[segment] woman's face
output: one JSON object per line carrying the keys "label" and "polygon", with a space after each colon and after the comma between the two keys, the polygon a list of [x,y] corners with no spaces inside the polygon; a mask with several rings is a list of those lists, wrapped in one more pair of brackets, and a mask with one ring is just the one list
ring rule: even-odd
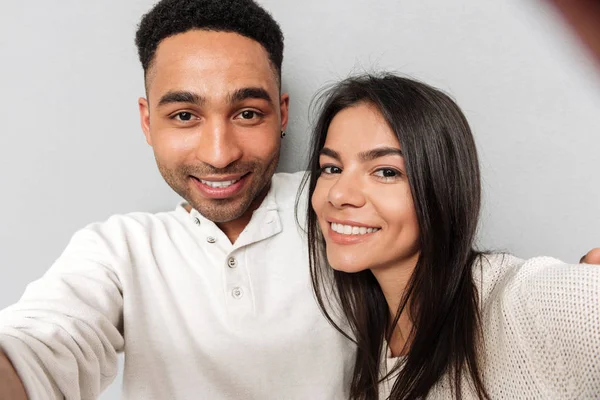
{"label": "woman's face", "polygon": [[325,144],[320,156],[321,173],[311,200],[325,240],[328,262],[334,269],[346,272],[357,272],[368,269],[375,270],[409,266],[412,270],[418,258],[418,246],[419,228],[399,141],[377,109],[373,105],[360,104],[343,110],[336,115],[329,126]]}

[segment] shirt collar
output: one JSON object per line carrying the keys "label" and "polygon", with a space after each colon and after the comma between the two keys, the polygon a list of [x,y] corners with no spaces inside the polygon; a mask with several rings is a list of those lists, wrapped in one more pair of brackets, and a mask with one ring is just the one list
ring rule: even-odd
{"label": "shirt collar", "polygon": [[[280,210],[277,203],[276,192],[272,184],[269,191],[258,208],[253,213],[250,221],[233,245],[233,248],[238,248],[266,239],[279,233],[283,230],[280,215]],[[189,214],[186,208],[188,202],[182,201],[177,205],[176,212],[183,213],[185,217],[197,226],[204,227],[213,231],[217,230],[224,236],[225,236],[215,223],[205,217],[197,210],[192,208]]]}

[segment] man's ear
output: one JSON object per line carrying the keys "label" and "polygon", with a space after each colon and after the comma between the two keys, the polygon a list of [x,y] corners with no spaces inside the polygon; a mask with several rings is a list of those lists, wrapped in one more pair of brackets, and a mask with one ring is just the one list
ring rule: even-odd
{"label": "man's ear", "polygon": [[148,100],[144,98],[139,98],[138,103],[140,118],[141,127],[145,136],[147,143],[152,147],[152,143],[150,133],[150,114]]}
{"label": "man's ear", "polygon": [[281,96],[280,101],[280,105],[281,125],[281,129],[282,131],[286,131],[288,123],[289,109],[289,94],[285,93],[284,92]]}

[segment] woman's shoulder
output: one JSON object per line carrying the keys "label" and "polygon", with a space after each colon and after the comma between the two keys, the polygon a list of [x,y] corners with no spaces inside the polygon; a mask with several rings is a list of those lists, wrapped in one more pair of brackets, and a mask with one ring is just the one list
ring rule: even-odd
{"label": "woman's shoulder", "polygon": [[523,282],[533,274],[538,273],[543,270],[558,265],[567,265],[557,259],[550,257],[537,257],[525,260],[508,253],[481,253],[476,259],[473,265],[473,278],[479,292],[480,298],[484,303],[495,295]]}
{"label": "woman's shoulder", "polygon": [[585,264],[568,264],[551,257],[537,257],[524,260],[508,254],[482,254],[473,267],[473,277],[478,290],[481,308],[483,312],[493,305],[501,305],[507,316],[514,312],[521,316],[533,317],[541,323],[543,319],[554,330],[558,323],[564,320],[573,322],[577,319],[586,324],[597,324],[598,328],[595,332],[600,342],[600,266]]}
{"label": "woman's shoulder", "polygon": [[577,264],[571,265],[549,257],[539,257],[523,260],[507,254],[493,254],[481,257],[474,267],[474,277],[479,289],[484,342],[493,376],[501,377],[503,382],[511,381],[513,386],[525,378],[528,385],[540,395],[567,398],[581,398],[600,390],[600,304],[600,266]]}
{"label": "woman's shoulder", "polygon": [[[535,303],[544,304],[549,307],[553,304],[560,309],[574,305],[575,298],[586,302],[591,299],[600,297],[600,266],[584,264],[568,264],[551,257],[536,257],[524,260],[507,253],[481,254],[473,265],[473,276],[482,304],[501,299],[505,301],[512,300],[522,300],[531,304]],[[572,300],[564,301],[565,296]]]}

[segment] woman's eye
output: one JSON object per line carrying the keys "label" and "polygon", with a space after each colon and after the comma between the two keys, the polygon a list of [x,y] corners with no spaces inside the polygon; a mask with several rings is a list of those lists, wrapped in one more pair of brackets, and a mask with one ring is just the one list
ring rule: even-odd
{"label": "woman's eye", "polygon": [[389,168],[382,168],[384,169],[377,170],[374,175],[384,178],[388,179],[392,179],[397,177],[401,174],[399,172],[393,169]]}
{"label": "woman's eye", "polygon": [[337,174],[341,173],[341,169],[339,167],[331,166],[326,166],[321,168],[321,173],[324,174]]}

